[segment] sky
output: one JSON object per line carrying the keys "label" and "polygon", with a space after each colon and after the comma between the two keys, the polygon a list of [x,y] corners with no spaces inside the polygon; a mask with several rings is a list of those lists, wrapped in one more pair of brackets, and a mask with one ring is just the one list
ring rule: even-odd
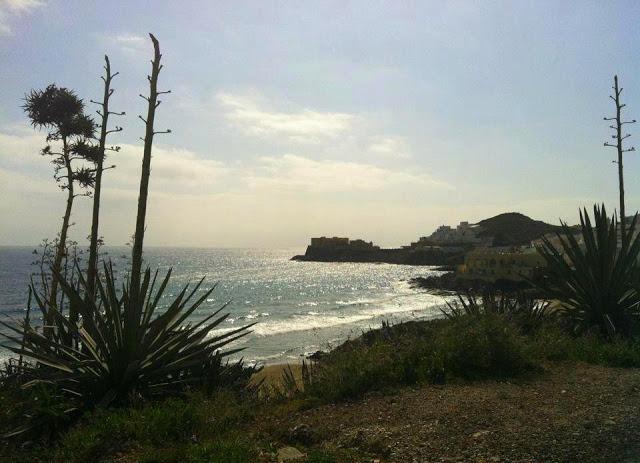
{"label": "sky", "polygon": [[[578,208],[604,202],[612,211],[618,204],[616,150],[602,146],[612,134],[602,116],[612,116],[611,87],[614,73],[620,76],[628,118],[640,117],[640,3],[606,1],[307,1],[180,1],[0,0],[0,245],[34,245],[58,232],[65,206],[65,193],[57,188],[49,160],[39,155],[47,132],[32,129],[21,108],[25,93],[53,83],[76,90],[92,113],[97,108],[88,101],[101,98],[103,56],[108,53],[116,76],[111,107],[127,114],[111,121],[125,129],[108,140],[122,149],[107,159],[117,167],[104,174],[101,231],[107,244],[125,245],[134,231],[144,126],[136,116],[147,112],[140,94],[147,94],[152,50],[149,31],[160,40],[164,65],[158,86],[173,93],[164,95],[156,116],[156,130],[171,129],[173,133],[155,137],[145,245],[164,246],[303,248],[311,236],[350,236],[389,246],[407,244],[445,224],[479,220],[513,210],[550,223],[578,222]],[[625,157],[627,212],[638,210],[640,199],[637,153]],[[84,244],[89,233],[90,199],[76,198],[71,237]],[[630,126],[631,144],[640,137],[640,127]]]}

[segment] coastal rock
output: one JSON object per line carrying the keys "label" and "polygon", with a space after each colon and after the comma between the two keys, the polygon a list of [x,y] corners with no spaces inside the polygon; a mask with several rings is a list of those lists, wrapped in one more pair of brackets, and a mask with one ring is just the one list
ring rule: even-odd
{"label": "coastal rock", "polygon": [[327,352],[326,352],[319,350],[307,356],[308,359],[315,361],[317,361],[321,359],[327,355]]}
{"label": "coastal rock", "polygon": [[279,449],[277,453],[277,463],[286,463],[301,462],[305,460],[305,455],[295,448],[293,447],[284,447]]}

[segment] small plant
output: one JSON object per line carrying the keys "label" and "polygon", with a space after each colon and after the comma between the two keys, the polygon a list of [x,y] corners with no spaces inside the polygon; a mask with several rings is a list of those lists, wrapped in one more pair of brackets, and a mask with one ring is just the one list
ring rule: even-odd
{"label": "small plant", "polygon": [[609,219],[604,206],[594,206],[594,225],[586,210],[580,212],[581,243],[566,224],[562,224],[563,232],[556,234],[560,244],[559,248],[544,237],[539,252],[547,263],[539,286],[549,298],[559,300],[563,307],[562,313],[569,321],[575,333],[586,333],[594,330],[609,338],[617,336],[629,337],[638,334],[640,317],[640,274],[638,270],[638,260],[640,256],[640,236],[635,233],[636,217],[627,229],[628,240],[619,245],[619,229],[615,216]]}
{"label": "small plant", "polygon": [[298,382],[295,374],[290,364],[287,364],[282,373],[282,386],[283,396],[290,397],[300,392],[301,391],[301,387]]}

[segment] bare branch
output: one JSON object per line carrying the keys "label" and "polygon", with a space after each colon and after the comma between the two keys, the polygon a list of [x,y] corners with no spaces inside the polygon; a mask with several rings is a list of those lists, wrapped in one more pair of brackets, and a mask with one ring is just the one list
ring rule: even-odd
{"label": "bare branch", "polygon": [[172,133],[171,129],[168,129],[164,131],[154,131],[153,133],[154,135],[159,134],[168,134]]}

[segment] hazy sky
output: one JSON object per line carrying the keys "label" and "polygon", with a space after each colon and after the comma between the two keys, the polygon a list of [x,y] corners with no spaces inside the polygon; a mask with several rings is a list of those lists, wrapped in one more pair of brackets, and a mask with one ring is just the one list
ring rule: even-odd
{"label": "hazy sky", "polygon": [[[103,55],[107,52],[118,75],[111,107],[128,113],[115,121],[126,129],[109,140],[123,148],[109,159],[118,166],[104,178],[102,232],[108,244],[123,245],[134,230],[143,123],[135,117],[146,110],[139,93],[146,94],[152,47],[146,34],[151,31],[160,39],[164,65],[159,87],[172,90],[158,110],[156,129],[172,128],[173,134],[155,138],[146,245],[302,247],[311,236],[336,235],[365,238],[387,246],[405,244],[443,224],[478,220],[503,212],[516,211],[557,224],[559,217],[576,223],[578,207],[601,201],[614,208],[617,200],[617,176],[613,150],[602,147],[610,132],[602,117],[613,112],[609,94],[614,72],[620,75],[630,118],[640,116],[640,2],[589,1],[422,2],[396,1],[124,1],[0,0],[0,244],[35,244],[59,230],[66,195],[56,188],[48,160],[38,155],[46,133],[32,130],[20,108],[25,91],[54,83],[75,89],[85,100],[100,98]],[[638,154],[630,154],[626,160],[627,210],[637,210],[640,197]],[[85,243],[91,201],[79,197],[73,216],[73,238]],[[631,127],[632,139],[640,145],[640,127]]]}

